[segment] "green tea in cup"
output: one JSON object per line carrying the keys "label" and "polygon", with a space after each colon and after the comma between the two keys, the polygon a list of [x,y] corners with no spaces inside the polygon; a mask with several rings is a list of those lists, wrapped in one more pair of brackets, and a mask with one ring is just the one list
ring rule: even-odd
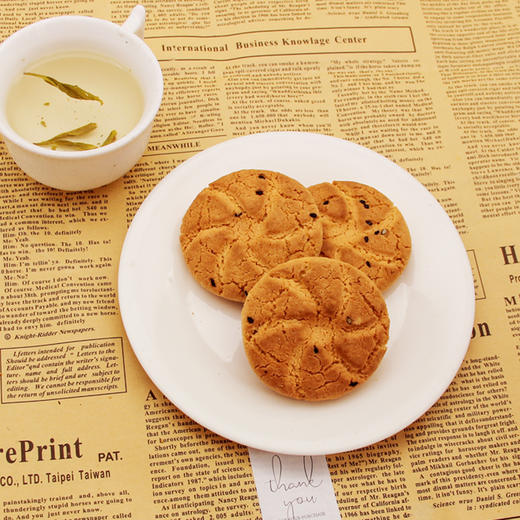
{"label": "green tea in cup", "polygon": [[144,103],[141,88],[131,72],[108,58],[87,52],[66,52],[47,57],[27,67],[23,74],[12,86],[8,94],[6,108],[8,123],[20,136],[32,143],[55,150],[72,151],[94,149],[111,143],[125,135],[133,129],[142,115]]}
{"label": "green tea in cup", "polygon": [[0,46],[0,61],[2,65],[2,80],[0,84],[0,134],[12,159],[29,177],[49,187],[70,191],[91,190],[108,184],[128,173],[144,154],[163,95],[163,76],[158,60],[143,39],[146,12],[142,5],[136,5],[122,25],[90,16],[65,15],[43,19],[22,28],[5,39]]}

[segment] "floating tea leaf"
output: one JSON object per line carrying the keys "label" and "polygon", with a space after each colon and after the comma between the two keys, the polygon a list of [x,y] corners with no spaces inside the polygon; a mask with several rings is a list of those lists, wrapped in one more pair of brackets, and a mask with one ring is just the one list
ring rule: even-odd
{"label": "floating tea leaf", "polygon": [[83,136],[97,128],[97,123],[89,123],[83,126],[58,134],[47,140],[33,143],[37,145],[42,146],[52,145],[54,150],[56,145],[63,146],[69,148],[74,148],[78,150],[85,150],[97,148],[97,146],[86,143],[71,141],[67,138]]}
{"label": "floating tea leaf", "polygon": [[76,85],[73,85],[61,82],[52,77],[40,74],[28,72],[25,72],[24,75],[28,75],[40,78],[50,85],[54,86],[67,95],[75,99],[86,100],[93,100],[98,101],[102,106],[103,101],[97,96],[84,90],[80,87]]}
{"label": "floating tea leaf", "polygon": [[117,134],[116,130],[112,130],[107,137],[103,142],[101,146],[105,146],[112,143],[116,140],[117,136]]}
{"label": "floating tea leaf", "polygon": [[[52,145],[65,147],[72,148],[79,151],[95,149],[99,147],[89,143],[71,141],[64,139],[59,139],[54,141],[53,141]],[[53,149],[57,149],[54,146]]]}

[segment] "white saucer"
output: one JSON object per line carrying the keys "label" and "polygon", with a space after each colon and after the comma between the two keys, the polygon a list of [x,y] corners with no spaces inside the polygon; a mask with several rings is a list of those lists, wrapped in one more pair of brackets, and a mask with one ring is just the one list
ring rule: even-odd
{"label": "white saucer", "polygon": [[[138,211],[129,229],[122,251],[119,270],[119,301],[124,327],[134,351],[147,374],[168,399],[194,420],[209,429],[236,442],[266,451],[303,455],[328,454],[356,449],[373,443],[399,432],[429,409],[443,393],[454,377],[467,351],[474,318],[474,289],[472,273],[464,245],[449,218],[431,194],[405,170],[375,152],[341,139],[311,133],[281,132],[250,135],[223,142],[192,157],[168,174],[151,192]],[[241,305],[213,296],[195,282],[185,265],[179,243],[179,230],[183,215],[197,194],[212,181],[230,172],[247,168],[275,170],[295,178],[305,185],[334,180],[352,180],[371,185],[387,195],[401,211],[409,227],[412,239],[412,256],[404,273],[385,294],[391,322],[387,355],[369,381],[339,400],[317,403],[301,402],[282,397],[268,389],[253,373],[243,352],[240,325]]]}

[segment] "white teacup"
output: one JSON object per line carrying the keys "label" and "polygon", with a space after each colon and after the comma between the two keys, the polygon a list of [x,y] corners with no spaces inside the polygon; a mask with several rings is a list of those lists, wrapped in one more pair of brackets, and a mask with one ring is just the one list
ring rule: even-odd
{"label": "white teacup", "polygon": [[[145,16],[145,9],[138,4],[122,26],[107,21],[83,16],[63,16],[45,19],[25,27],[8,38],[0,45],[0,62],[2,66],[2,78],[0,82],[0,130],[8,149],[18,166],[32,178],[51,187],[64,190],[75,191],[91,189],[108,184],[128,172],[141,157],[147,145],[153,122],[161,102],[163,91],[163,79],[160,65],[151,50],[142,39]],[[30,65],[46,57],[71,49],[102,55],[129,69],[141,87],[144,103],[142,115],[131,131],[111,144],[91,150],[77,151],[64,151],[54,150],[36,145],[23,138],[10,127],[6,114],[6,103],[10,88],[22,75]]]}

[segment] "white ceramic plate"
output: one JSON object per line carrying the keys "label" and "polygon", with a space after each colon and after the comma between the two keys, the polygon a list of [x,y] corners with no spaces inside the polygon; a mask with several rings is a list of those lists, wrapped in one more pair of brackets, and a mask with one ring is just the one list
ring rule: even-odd
{"label": "white ceramic plate", "polygon": [[[126,333],[138,359],[153,382],[176,406],[198,423],[227,438],[252,447],[273,452],[304,455],[337,453],[366,446],[399,432],[429,409],[443,393],[454,377],[466,353],[474,319],[474,290],[472,273],[465,249],[451,221],[432,195],[406,171],[375,152],[341,139],[311,133],[281,132],[250,135],[223,142],[194,156],[175,169],[154,188],[136,214],[123,245],[119,270],[119,303]],[[305,185],[334,180],[354,180],[374,186],[388,196],[399,208],[407,221],[412,239],[412,256],[402,276],[385,294],[391,322],[388,351],[376,372],[366,383],[338,400],[318,403],[301,402],[280,396],[269,389],[252,373],[242,347],[240,320],[241,305],[213,296],[195,282],[185,265],[179,243],[179,231],[183,215],[197,194],[212,181],[230,172],[246,168],[276,170],[295,178]]]}

